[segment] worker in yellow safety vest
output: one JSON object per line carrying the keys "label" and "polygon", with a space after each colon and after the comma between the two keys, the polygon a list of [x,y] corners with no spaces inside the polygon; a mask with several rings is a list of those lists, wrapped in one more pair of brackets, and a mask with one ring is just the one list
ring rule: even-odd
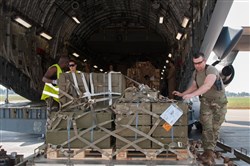
{"label": "worker in yellow safety vest", "polygon": [[68,67],[69,59],[67,56],[61,56],[58,62],[58,64],[55,64],[49,67],[42,79],[43,82],[45,82],[45,85],[42,93],[41,100],[45,100],[47,104],[47,111],[58,111],[59,105],[59,92],[58,81],[59,77],[63,70],[64,69]]}

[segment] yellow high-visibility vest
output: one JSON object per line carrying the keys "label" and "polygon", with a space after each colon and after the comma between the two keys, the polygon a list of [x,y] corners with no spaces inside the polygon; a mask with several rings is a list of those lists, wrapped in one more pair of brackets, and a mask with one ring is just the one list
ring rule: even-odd
{"label": "yellow high-visibility vest", "polygon": [[[53,97],[54,100],[58,102],[59,102],[59,87],[57,85],[55,86],[50,83],[45,83],[45,85],[42,93],[41,100],[44,100],[50,97]],[[59,79],[59,77],[62,72],[62,70],[58,64],[55,64],[51,66],[51,67],[55,66],[57,69],[57,79]]]}

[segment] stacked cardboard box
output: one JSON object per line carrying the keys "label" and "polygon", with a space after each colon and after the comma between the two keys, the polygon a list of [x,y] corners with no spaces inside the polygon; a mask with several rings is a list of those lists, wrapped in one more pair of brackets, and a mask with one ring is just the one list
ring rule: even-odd
{"label": "stacked cardboard box", "polygon": [[[133,68],[129,68],[127,71],[127,76],[132,79],[142,84],[148,85],[150,88],[159,90],[160,88],[160,70],[155,68],[151,63],[152,62],[147,61],[145,62],[137,62]],[[130,81],[132,80],[127,80],[127,85],[128,87],[134,84],[135,83]]]}

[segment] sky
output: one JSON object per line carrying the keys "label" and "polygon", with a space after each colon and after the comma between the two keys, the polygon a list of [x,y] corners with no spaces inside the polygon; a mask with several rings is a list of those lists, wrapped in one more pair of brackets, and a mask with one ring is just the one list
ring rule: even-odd
{"label": "sky", "polygon": [[[233,65],[235,70],[235,74],[234,78],[230,84],[226,87],[226,91],[238,93],[239,92],[246,92],[250,93],[250,66],[249,68],[250,62],[250,52],[244,52],[240,51],[237,55],[235,61],[234,59]],[[230,10],[226,20],[224,24],[224,26],[228,26],[234,28],[232,27],[250,26],[250,0],[234,0],[233,4]]]}
{"label": "sky", "polygon": [[[250,66],[249,68],[250,60],[250,52],[239,52],[233,64],[235,71],[235,76],[231,83],[226,87],[226,91],[238,93],[239,92],[249,92],[250,94]],[[224,26],[228,26],[234,28],[232,27],[250,26],[250,0],[234,0],[234,1],[224,24]],[[0,87],[1,89],[1,84]]]}

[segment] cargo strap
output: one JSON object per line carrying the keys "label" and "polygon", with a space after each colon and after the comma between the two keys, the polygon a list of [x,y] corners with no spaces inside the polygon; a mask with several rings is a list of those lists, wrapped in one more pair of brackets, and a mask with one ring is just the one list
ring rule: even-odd
{"label": "cargo strap", "polygon": [[[73,81],[70,81],[68,77],[67,80],[66,89],[64,90],[60,89],[60,94],[59,98],[65,97],[70,100],[68,101],[62,105],[61,105],[60,109],[64,111],[68,111],[75,108],[78,109],[82,109],[86,108],[87,104],[86,105],[87,101],[88,100],[95,103],[104,101],[108,100],[110,106],[112,103],[114,98],[118,98],[120,96],[112,96],[115,95],[121,95],[121,93],[112,92],[112,78],[111,80],[112,73],[117,73],[115,72],[110,72],[108,75],[108,92],[105,92],[95,93],[95,90],[93,84],[93,73],[90,73],[90,81],[91,93],[89,90],[88,86],[84,73],[80,73],[84,86],[85,92],[84,93],[80,91],[79,86],[77,82],[76,74],[75,73],[71,73],[72,77],[73,77]],[[75,90],[78,96],[79,97],[74,97],[68,93],[70,89],[70,87],[73,87]],[[97,96],[97,97],[101,96],[101,98],[98,98],[92,99]],[[102,97],[102,95],[105,96],[107,97]]]}
{"label": "cargo strap", "polygon": [[75,135],[78,135],[77,125],[76,124],[76,120],[74,119],[72,119],[74,132]]}
{"label": "cargo strap", "polygon": [[[108,134],[97,140],[92,143],[95,144],[96,144],[107,138],[111,135],[116,137],[116,138],[120,139],[125,142],[130,142],[130,141],[116,134],[117,133],[122,131],[126,129],[125,128],[121,128],[114,130],[116,131],[111,131],[101,126],[104,126],[99,124],[98,126],[99,128],[107,133],[108,133]],[[111,157],[115,155],[116,154],[112,154],[112,155],[107,153],[106,151],[104,155],[108,156],[106,157]],[[135,115],[130,119],[131,120],[127,123],[130,124],[134,121],[135,117]],[[88,145],[88,146],[83,149],[85,149],[91,146],[92,145]],[[141,148],[139,146],[135,145],[137,148]],[[101,152],[100,150],[99,152]]]}
{"label": "cargo strap", "polygon": [[[112,71],[108,73],[108,92],[105,92],[95,93],[95,90],[93,80],[93,73],[90,73],[90,84],[91,92],[90,96],[97,96],[104,95],[108,95],[108,97],[102,99],[102,101],[107,100],[109,100],[109,105],[111,106],[113,102],[113,98],[112,95],[121,95],[121,93],[113,92],[112,87],[112,74],[115,73],[121,73],[119,72],[112,72]],[[103,80],[104,83],[106,81],[104,80]],[[105,79],[105,77],[103,78]]]}
{"label": "cargo strap", "polygon": [[90,73],[90,86],[92,95],[94,92],[95,94],[94,90],[93,77],[93,75],[94,74]]}
{"label": "cargo strap", "polygon": [[81,76],[84,86],[86,93],[85,91],[84,96],[87,96],[89,100],[90,98],[90,94],[89,87],[88,87],[86,79],[84,73],[81,73]]}
{"label": "cargo strap", "polygon": [[[125,142],[130,143],[130,141],[116,134],[117,133],[127,128],[121,128],[114,131],[110,131],[107,129],[106,129],[103,127],[102,126],[112,122],[113,121],[107,121],[102,123],[101,123],[97,125],[94,125],[87,129],[83,131],[78,133],[79,134],[75,134],[75,136],[71,138],[67,141],[61,144],[61,147],[63,147],[68,143],[66,142],[71,142],[76,139],[78,139],[86,144],[87,144],[87,146],[76,152],[77,153],[73,155],[75,155],[86,149],[90,147],[91,147],[97,150],[104,155],[110,158],[111,157],[114,155],[108,153],[108,152],[103,151],[103,150],[96,146],[96,144],[107,138],[111,135],[115,136],[115,137],[119,138]],[[86,133],[89,132],[95,128],[98,127],[107,133],[106,135],[99,139],[93,142],[90,142],[82,138],[81,136]],[[135,119],[135,115],[131,118],[128,124],[131,124]],[[71,155],[64,151],[64,155],[66,156]],[[136,145],[133,145],[138,149],[140,149],[140,147]],[[60,150],[63,151],[63,149]]]}
{"label": "cargo strap", "polygon": [[[145,154],[147,157],[152,158],[160,154],[161,152],[166,151],[166,150],[171,152],[182,158],[187,158],[187,156],[180,153],[176,150],[169,146],[167,146],[162,143],[154,138],[150,136],[154,132],[156,128],[162,120],[161,120],[160,116],[154,113],[149,111],[146,109],[142,107],[138,107],[138,108],[135,113],[134,111],[134,117],[140,111],[144,112],[144,113],[148,114],[157,119],[155,123],[153,125],[151,129],[147,134],[143,132],[142,132],[136,128],[132,127],[129,123],[126,125],[120,125],[123,127],[129,129],[142,136],[142,138],[140,138],[134,141],[126,141],[127,145],[123,146],[121,149],[117,150],[114,154],[115,155],[131,146],[135,147],[135,148]],[[149,154],[148,152],[141,148],[138,149],[136,148],[136,144],[145,140],[147,139],[151,141],[160,146],[161,146],[161,148],[156,150],[153,150],[153,152]],[[121,136],[112,135],[118,138]],[[113,132],[115,132],[114,130]]]}
{"label": "cargo strap", "polygon": [[[90,110],[92,117],[93,121],[92,119],[92,125],[95,126],[97,125],[97,119],[96,114],[94,110],[93,105],[90,105]],[[93,137],[95,128],[94,130],[94,127],[91,131],[91,142],[93,142],[94,138]]]}
{"label": "cargo strap", "polygon": [[[58,148],[64,155],[64,156],[68,157],[68,156],[72,157],[83,151],[88,148],[91,147],[97,150],[101,153],[108,157],[112,156],[95,145],[96,144],[101,141],[105,139],[105,137],[101,138],[98,140],[92,143],[88,141],[81,137],[81,136],[90,131],[97,126],[95,125],[85,130],[80,132],[76,135],[63,143],[59,146],[60,145],[50,145],[51,149],[57,150]],[[78,139],[86,144],[87,144],[87,146],[83,148],[78,151],[77,151],[73,154],[66,152],[68,151],[63,148],[64,147],[69,143],[67,142],[71,142],[75,140]],[[112,122],[114,120],[109,120],[111,121],[107,121],[99,124],[97,125],[102,126]],[[107,138],[109,135],[106,137]]]}
{"label": "cargo strap", "polygon": [[71,72],[73,79],[74,84],[74,88],[75,88],[78,95],[78,96],[82,96],[82,92],[80,91],[76,77],[76,74],[73,72]]}
{"label": "cargo strap", "polygon": [[111,106],[113,102],[112,99],[112,94],[116,94],[121,95],[121,93],[114,93],[112,89],[112,78],[111,74],[116,73],[121,73],[119,72],[110,71],[108,74],[108,85],[109,99],[110,97],[109,101],[109,105]]}
{"label": "cargo strap", "polygon": [[60,93],[60,97],[59,98],[63,97],[61,96],[65,96],[70,99],[72,99],[70,101],[66,103],[61,106],[61,109],[69,105],[73,102],[74,98],[75,97],[73,97],[66,92],[60,89],[59,91]]}
{"label": "cargo strap", "polygon": [[[73,113],[69,115],[60,115],[60,113],[56,114],[59,119],[55,126],[59,126],[58,125],[62,119],[69,119],[73,122],[74,134],[76,135],[70,138],[68,133],[68,140],[64,142],[59,146],[61,146],[60,150],[62,151],[65,156],[75,155],[89,148],[92,148],[98,151],[104,155],[110,158],[116,155],[120,152],[130,147],[131,146],[145,154],[147,157],[152,158],[158,155],[163,151],[167,150],[179,156],[184,156],[178,153],[178,151],[174,150],[170,146],[166,147],[166,145],[152,137],[151,136],[154,131],[161,121],[160,116],[142,107],[143,102],[140,99],[140,104],[137,99],[137,108],[133,113],[131,110],[127,112],[120,112],[114,109],[114,112],[125,116],[132,115],[129,119],[128,123],[124,125],[119,125],[119,121],[123,119],[116,119],[115,123],[118,128],[113,131],[104,127],[104,125],[109,124],[115,120],[110,120],[102,123],[98,123],[96,115],[98,109],[94,109],[93,104],[97,102],[106,100],[110,100],[110,95],[108,98],[94,99],[95,100],[90,99],[82,105],[90,108],[90,112],[85,112],[80,115],[74,115]],[[126,145],[117,150],[111,154],[103,150],[96,145],[110,136],[112,136],[126,143]],[[139,123],[138,118],[138,113],[144,113],[150,115],[154,118],[156,118],[156,121],[148,133],[144,133],[137,128]],[[83,131],[77,130],[76,120],[81,117],[85,116],[87,114],[91,114],[93,119],[93,125]],[[75,154],[70,154],[62,148],[68,144],[69,148],[71,142],[77,139],[87,145],[74,153]],[[147,139],[160,146],[160,148],[149,153],[148,150],[143,149],[137,144]],[[118,133],[128,129],[132,131],[136,134],[135,140],[131,141],[119,135]],[[107,134],[99,139],[93,140],[93,133],[95,128],[99,128]],[[75,106],[71,106],[78,100],[80,101],[80,99],[74,99],[72,96],[67,94],[66,92],[62,91],[62,95],[64,95],[69,98],[72,99],[67,106],[76,107]],[[92,133],[91,139],[90,141],[83,138],[83,135],[87,133]],[[90,97],[95,96],[101,94],[111,94],[112,91],[108,92],[105,92],[97,94],[91,94],[88,96],[84,95],[84,97]],[[131,125],[135,121],[137,127],[132,127]],[[141,138],[137,137],[138,133],[141,137]],[[57,127],[52,127],[54,129]],[[105,109],[101,109],[102,111]],[[55,146],[54,148],[58,147]],[[172,140],[173,142],[173,137]]]}
{"label": "cargo strap", "polygon": [[[138,110],[136,113],[136,129],[138,129],[138,117],[139,119],[138,114]],[[137,138],[137,132],[135,132],[135,141]],[[136,105],[138,109],[139,106],[139,102],[138,101]]]}
{"label": "cargo strap", "polygon": [[50,130],[51,131],[55,130],[61,122],[62,120],[66,120],[70,118],[68,117],[74,117],[72,120],[73,120],[73,128],[74,126],[75,119],[77,119],[81,117],[86,115],[87,114],[89,113],[87,112],[85,112],[80,116],[75,117],[74,116],[74,112],[72,112],[68,115],[66,115],[62,113],[59,111],[60,112],[56,112],[53,118],[51,118],[50,123],[54,125],[53,126]]}
{"label": "cargo strap", "polygon": [[[108,130],[100,126],[101,129],[109,134],[108,136],[112,135],[113,136],[123,141],[123,142],[127,142],[125,143],[130,144],[131,142],[132,141],[128,140],[125,138],[115,133],[118,133],[126,129],[125,127],[119,128],[113,131]],[[129,119],[128,125],[131,125],[134,120],[135,120],[136,116],[135,113],[130,120]],[[131,145],[138,150],[142,151],[144,150],[137,145],[132,143]],[[118,150],[111,155],[114,156],[118,154],[121,150],[122,149]]]}
{"label": "cargo strap", "polygon": [[[61,123],[62,119],[62,116],[54,116],[54,117],[54,119],[53,117],[50,122],[51,122],[52,125],[53,123],[56,119],[57,119],[57,121],[53,126],[51,129],[51,131],[55,130],[57,126]],[[57,117],[59,118],[55,118],[55,117]]]}
{"label": "cargo strap", "polygon": [[[115,155],[131,146],[135,147],[138,150],[145,154],[146,156],[151,157],[153,157],[149,155],[147,150],[146,152],[146,150],[139,147],[138,146],[137,144],[140,142],[145,140],[148,139],[154,142],[162,147],[159,151],[158,153],[160,154],[164,149],[164,144],[155,139],[150,136],[154,131],[158,125],[160,123],[161,119],[159,119],[159,116],[147,110],[142,107],[137,107],[137,109],[134,113],[133,117],[136,117],[137,116],[139,112],[143,111],[155,116],[158,117],[158,118],[154,125],[148,133],[146,134],[138,130],[138,129],[131,126],[129,125],[134,121],[131,121],[131,122],[126,125],[120,125],[121,127],[126,128],[127,128],[144,137],[141,138],[133,141],[124,141],[124,138],[118,135],[112,135],[115,136],[117,138],[118,138],[127,143],[127,144],[115,152],[113,155]],[[135,118],[131,119],[133,120]],[[115,132],[114,130],[113,132]]]}
{"label": "cargo strap", "polygon": [[72,120],[72,115],[68,117],[67,122],[67,126],[68,140],[68,149],[70,152],[71,147],[70,149],[70,140],[69,142],[70,138],[70,132]]}
{"label": "cargo strap", "polygon": [[112,89],[112,84],[111,73],[113,72],[109,72],[108,75],[108,92],[110,92],[109,95],[109,105],[112,105],[112,93],[111,95]]}
{"label": "cargo strap", "polygon": [[61,106],[61,110],[66,111],[69,109],[65,109],[70,106],[71,109],[78,107],[82,107],[80,108],[84,110],[85,107],[86,109],[87,103],[88,102],[84,102],[83,103],[82,98],[74,98],[74,97],[70,95],[66,92],[60,89],[60,99],[63,95],[64,96],[70,99],[68,102],[62,105]]}

